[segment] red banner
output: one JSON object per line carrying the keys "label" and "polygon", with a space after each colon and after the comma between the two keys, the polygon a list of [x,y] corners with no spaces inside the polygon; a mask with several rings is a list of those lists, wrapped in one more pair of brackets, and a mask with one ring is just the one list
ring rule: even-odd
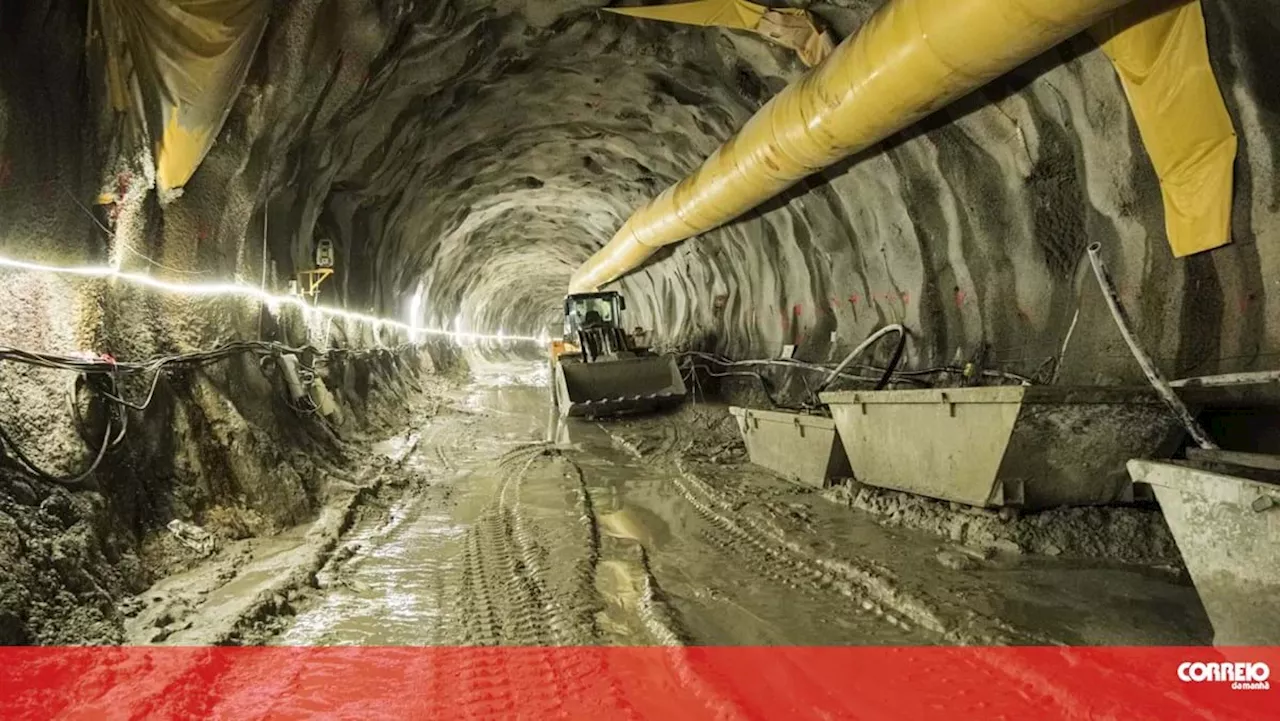
{"label": "red banner", "polygon": [[1280,719],[1280,694],[1269,671],[1280,668],[1280,648],[897,648],[693,647],[687,648],[461,647],[253,647],[245,648],[97,647],[93,648],[0,648],[0,718],[124,719],[129,718],[418,718],[640,718],[978,719]]}

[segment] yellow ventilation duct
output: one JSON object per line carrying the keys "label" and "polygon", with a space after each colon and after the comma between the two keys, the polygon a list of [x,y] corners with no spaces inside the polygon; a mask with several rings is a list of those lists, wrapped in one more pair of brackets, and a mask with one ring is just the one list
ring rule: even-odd
{"label": "yellow ventilation duct", "polygon": [[827,61],[773,98],[694,173],[636,211],[610,241],[577,270],[570,282],[570,292],[591,291],[638,267],[661,247],[692,237],[734,219],[803,178],[888,137],[1101,20],[1127,1],[1117,0],[890,0],[869,19],[859,33],[840,44]]}

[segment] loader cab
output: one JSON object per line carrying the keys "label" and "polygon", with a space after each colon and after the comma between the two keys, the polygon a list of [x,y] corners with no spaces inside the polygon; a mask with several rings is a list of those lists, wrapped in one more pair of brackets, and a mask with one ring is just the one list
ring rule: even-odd
{"label": "loader cab", "polygon": [[625,308],[625,299],[616,291],[574,294],[565,297],[564,338],[577,338],[580,329],[595,327],[621,327],[621,313]]}

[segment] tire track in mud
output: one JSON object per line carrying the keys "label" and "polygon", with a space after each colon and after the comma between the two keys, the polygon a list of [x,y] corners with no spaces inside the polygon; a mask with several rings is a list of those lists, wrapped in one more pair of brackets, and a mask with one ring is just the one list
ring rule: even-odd
{"label": "tire track in mud", "polygon": [[[651,467],[610,453],[604,437],[569,446],[513,440],[530,431],[526,415],[491,412],[481,399],[482,413],[451,414],[423,427],[405,466],[421,477],[412,494],[387,503],[376,515],[366,515],[342,540],[320,590],[277,641],[289,643],[431,644],[443,647],[426,685],[446,684],[468,689],[463,715],[507,715],[530,701],[561,716],[582,715],[574,701],[594,688],[598,700],[601,676],[609,677],[609,709],[627,712],[629,663],[593,654],[567,654],[553,647],[611,644],[665,646],[661,659],[668,689],[697,700],[710,718],[743,718],[732,696],[696,670],[684,645],[692,640],[652,572],[646,538],[632,538],[600,523],[601,473],[612,479],[608,467],[642,481],[655,480]],[[477,654],[454,646],[522,646],[516,654]],[[684,438],[671,428],[659,440],[654,452],[672,453]],[[627,593],[611,596],[605,592],[618,578]]]}
{"label": "tire track in mud", "polygon": [[707,523],[703,540],[727,554],[741,558],[759,575],[810,596],[837,595],[847,600],[855,614],[875,619],[890,629],[888,643],[918,644],[922,633],[942,643],[989,645],[1052,643],[1048,640],[1013,628],[1006,623],[969,609],[956,607],[904,588],[898,578],[885,567],[866,559],[821,557],[811,552],[791,537],[774,520],[751,511],[749,497],[718,489],[695,472],[685,454],[691,442],[681,443],[682,433],[665,420],[660,441],[634,440],[610,431],[614,444],[639,459],[666,464],[672,469],[671,482],[678,492]]}
{"label": "tire track in mud", "polygon": [[[467,533],[464,555],[456,585],[462,589],[460,613],[466,628],[460,642],[482,644],[546,644],[573,645],[611,642],[677,645],[686,639],[653,578],[642,544],[626,539],[602,539],[583,469],[567,453],[547,444],[533,444],[507,452],[497,463],[500,479],[491,500]],[[634,604],[609,604],[599,588],[620,576],[639,583]],[[625,614],[628,633],[608,633],[599,622],[611,605]]]}
{"label": "tire track in mud", "polygon": [[[569,715],[575,711],[564,706],[583,694],[602,673],[612,680],[622,677],[609,671],[597,655],[569,655],[548,651],[546,645],[583,645],[600,643],[605,635],[594,621],[605,609],[596,588],[600,564],[603,559],[601,538],[582,468],[563,453],[543,443],[507,452],[497,465],[504,470],[492,501],[470,531],[462,577],[462,613],[466,621],[463,642],[471,644],[534,645],[542,672],[539,679],[553,708]],[[635,612],[639,626],[647,633],[649,643],[678,646],[684,642],[649,570],[642,545],[634,544],[640,558],[642,590]],[[521,666],[522,677],[514,682],[504,664],[477,667],[472,657],[460,656],[459,676],[469,688],[487,688],[485,697],[476,699],[477,710],[508,711],[513,687],[525,692],[529,687],[526,666]],[[668,670],[686,691],[702,701],[710,717],[723,719],[742,718],[741,710],[718,694],[691,666],[682,647],[667,652]],[[539,488],[537,503],[527,502],[530,477],[561,482],[560,487]],[[624,690],[611,680],[612,709],[629,709]]]}
{"label": "tire track in mud", "polygon": [[564,489],[542,489],[542,513],[552,518],[535,518],[524,499],[525,483],[535,470],[542,481],[553,474],[562,477],[560,454],[544,444],[533,444],[508,451],[496,463],[498,482],[490,500],[467,531],[462,573],[454,582],[463,591],[460,612],[465,625],[464,643],[526,645],[589,643],[594,638],[589,595],[585,593],[596,552],[595,531],[590,515],[584,515],[581,498],[549,508],[546,501],[564,501]]}

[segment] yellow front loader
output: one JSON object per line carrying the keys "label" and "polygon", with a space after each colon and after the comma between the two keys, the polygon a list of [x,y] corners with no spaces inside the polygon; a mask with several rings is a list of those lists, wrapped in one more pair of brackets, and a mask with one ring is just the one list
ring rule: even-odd
{"label": "yellow front loader", "polygon": [[552,397],[562,416],[598,417],[648,412],[681,403],[687,391],[674,356],[655,354],[637,343],[637,334],[629,334],[623,329],[621,318],[626,302],[618,292],[604,292],[572,294],[564,299],[564,332],[561,340],[552,342],[550,349]]}

